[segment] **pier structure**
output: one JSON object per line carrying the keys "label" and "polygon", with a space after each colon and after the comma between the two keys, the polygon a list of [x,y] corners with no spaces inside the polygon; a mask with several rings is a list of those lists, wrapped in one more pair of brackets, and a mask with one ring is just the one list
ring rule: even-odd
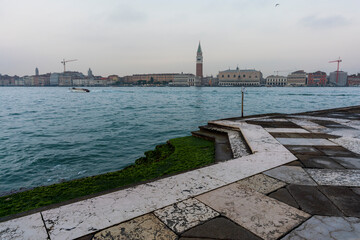
{"label": "pier structure", "polygon": [[192,135],[215,141],[217,162],[212,165],[145,183],[109,193],[49,209],[44,209],[19,217],[0,222],[0,239],[7,239],[154,239],[283,239],[360,239],[360,106],[295,114],[275,114],[211,121]]}

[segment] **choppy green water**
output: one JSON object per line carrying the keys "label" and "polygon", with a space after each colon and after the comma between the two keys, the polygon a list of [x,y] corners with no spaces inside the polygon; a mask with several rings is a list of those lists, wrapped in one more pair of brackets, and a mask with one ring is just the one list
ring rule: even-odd
{"label": "choppy green water", "polygon": [[[29,88],[1,87],[0,92],[0,193],[18,189],[23,187],[27,188],[118,170],[132,163],[146,151],[171,138],[188,135],[200,125],[215,119],[240,116],[241,102],[241,88],[92,88],[90,93],[70,93],[67,88]],[[360,105],[360,88],[247,88],[245,96],[245,115],[276,112],[283,113],[291,113],[348,106]]]}

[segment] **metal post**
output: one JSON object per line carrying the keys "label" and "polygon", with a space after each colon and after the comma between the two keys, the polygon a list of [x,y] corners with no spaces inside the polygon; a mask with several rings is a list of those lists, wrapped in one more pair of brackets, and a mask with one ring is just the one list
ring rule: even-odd
{"label": "metal post", "polygon": [[241,90],[242,95],[241,108],[241,117],[243,118],[244,117],[243,113],[244,99],[244,87],[242,87]]}

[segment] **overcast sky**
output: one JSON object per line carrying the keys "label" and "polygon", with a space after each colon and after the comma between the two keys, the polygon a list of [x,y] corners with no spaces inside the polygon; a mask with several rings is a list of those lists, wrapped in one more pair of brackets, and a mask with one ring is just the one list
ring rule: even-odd
{"label": "overcast sky", "polygon": [[0,0],[0,73],[12,75],[32,75],[36,66],[42,73],[62,71],[61,59],[78,59],[78,61],[69,63],[66,69],[86,73],[90,66],[95,75],[104,75],[117,74],[121,76],[139,73],[195,72],[195,58],[198,44],[200,40],[204,58],[204,75],[210,75],[229,68],[254,68],[263,72],[265,77],[279,70],[281,74],[300,69],[310,72],[322,70],[328,73],[336,69],[336,64],[327,62],[342,57],[341,69],[351,74],[360,72],[360,0],[189,0],[55,0]]}

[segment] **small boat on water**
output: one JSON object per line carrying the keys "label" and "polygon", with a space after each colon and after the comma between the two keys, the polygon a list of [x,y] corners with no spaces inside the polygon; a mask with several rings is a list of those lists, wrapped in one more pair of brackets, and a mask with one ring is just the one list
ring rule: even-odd
{"label": "small boat on water", "polygon": [[77,88],[74,87],[70,88],[70,91],[73,92],[90,92],[90,90],[83,88]]}

